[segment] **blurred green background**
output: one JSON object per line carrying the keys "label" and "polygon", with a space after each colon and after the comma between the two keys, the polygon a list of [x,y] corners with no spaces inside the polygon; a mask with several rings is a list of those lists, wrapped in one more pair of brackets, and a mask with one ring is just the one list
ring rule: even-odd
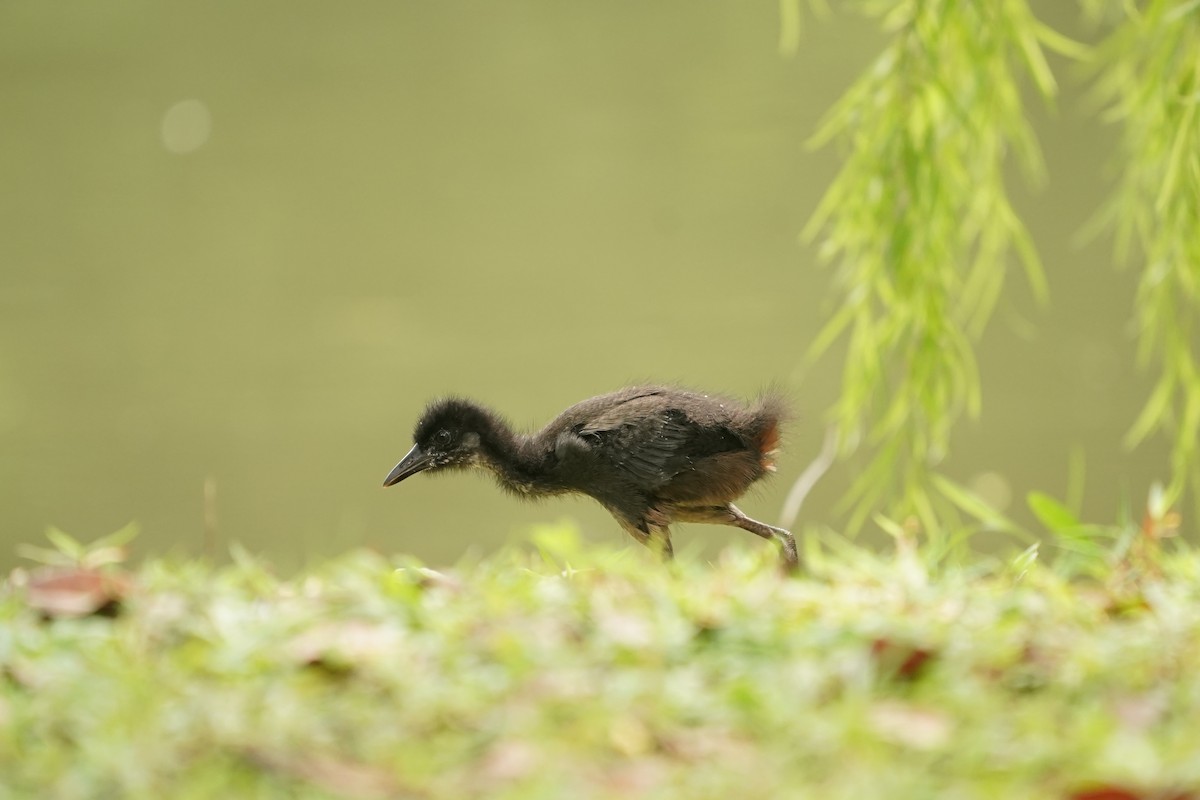
{"label": "blurred green background", "polygon": [[[38,540],[48,523],[89,539],[138,519],[140,552],[219,552],[234,539],[286,566],[356,545],[410,551],[435,563],[506,541],[535,523],[574,517],[592,537],[623,536],[605,512],[584,499],[519,504],[479,477],[421,478],[384,491],[379,482],[408,446],[412,423],[428,398],[453,391],[489,402],[519,425],[540,425],[571,402],[639,380],[671,381],[745,396],[774,381],[790,386],[798,413],[776,481],[742,505],[758,518],[775,519],[788,486],[821,446],[823,412],[837,392],[838,352],[807,370],[802,354],[827,313],[828,274],[796,235],[838,167],[838,152],[803,148],[818,119],[878,51],[881,35],[848,13],[807,23],[797,55],[780,56],[778,3],[756,2],[279,3],[12,2],[0,6],[0,539],[0,563],[11,564],[13,543]],[[1135,274],[1114,270],[1108,241],[1077,245],[1077,232],[1103,199],[1114,137],[1082,103],[1082,80],[1055,60],[1065,90],[1056,110],[1030,103],[1049,166],[1050,185],[1030,192],[1014,172],[1011,187],[1048,268],[1053,305],[1038,309],[1016,270],[980,350],[985,413],[957,431],[947,471],[1018,514],[1031,487],[1062,495],[1072,447],[1088,455],[1086,512],[1111,519],[1124,492],[1137,503],[1167,464],[1157,443],[1128,454],[1119,445],[1149,386],[1134,362],[1128,321]],[[838,466],[805,505],[804,522],[838,525],[832,509],[854,468]],[[1034,10],[1066,33],[1090,40],[1070,5],[1043,1]],[[688,526],[676,540],[713,547],[746,537],[736,531]]]}

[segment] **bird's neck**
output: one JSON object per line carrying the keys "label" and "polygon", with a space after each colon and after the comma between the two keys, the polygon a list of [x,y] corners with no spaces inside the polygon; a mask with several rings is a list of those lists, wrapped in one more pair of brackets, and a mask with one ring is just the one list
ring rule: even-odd
{"label": "bird's neck", "polygon": [[543,485],[546,480],[550,451],[542,445],[538,437],[516,432],[500,419],[492,419],[487,429],[481,432],[481,465],[492,471],[502,486],[518,494],[529,494],[544,491]]}

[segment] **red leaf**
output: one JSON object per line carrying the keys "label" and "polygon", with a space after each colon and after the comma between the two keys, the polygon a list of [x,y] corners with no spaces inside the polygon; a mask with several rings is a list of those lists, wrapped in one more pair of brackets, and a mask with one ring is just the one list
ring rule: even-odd
{"label": "red leaf", "polygon": [[902,680],[915,680],[922,675],[927,665],[936,656],[934,651],[914,645],[902,643],[881,637],[872,641],[871,652],[882,671]]}
{"label": "red leaf", "polygon": [[1196,800],[1196,794],[1190,791],[1173,789],[1161,790],[1140,790],[1114,784],[1102,784],[1092,784],[1074,791],[1067,795],[1068,800]]}
{"label": "red leaf", "polygon": [[1106,784],[1100,784],[1077,790],[1068,795],[1069,800],[1147,800],[1142,794],[1121,786]]}

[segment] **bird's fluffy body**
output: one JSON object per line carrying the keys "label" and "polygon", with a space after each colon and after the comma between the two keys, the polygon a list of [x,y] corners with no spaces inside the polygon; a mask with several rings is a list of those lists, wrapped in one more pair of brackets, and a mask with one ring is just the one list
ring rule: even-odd
{"label": "bird's fluffy body", "polygon": [[680,505],[716,505],[734,501],[767,472],[774,471],[774,458],[787,408],[778,394],[767,394],[750,406],[728,398],[662,386],[640,386],[594,397],[568,408],[536,434],[517,434],[503,418],[471,401],[458,398],[437,400],[426,409],[413,432],[416,443],[428,442],[437,431],[448,428],[479,437],[471,457],[445,467],[484,467],[493,472],[501,486],[523,497],[575,492],[589,495],[635,523],[645,514],[670,517],[671,508]]}
{"label": "bird's fluffy body", "polygon": [[589,495],[605,506],[628,532],[644,543],[658,538],[666,550],[670,549],[668,525],[677,520],[735,524],[768,538],[780,532],[745,517],[731,504],[774,467],[774,456],[788,409],[781,395],[769,392],[750,405],[725,397],[664,386],[638,386],[591,398],[568,408],[537,433],[517,433],[501,416],[467,399],[448,398],[432,402],[416,424],[414,453],[422,460],[417,468],[405,470],[400,464],[389,478],[392,483],[420,469],[485,468],[494,474],[501,486],[519,496],[534,497],[573,492]]}

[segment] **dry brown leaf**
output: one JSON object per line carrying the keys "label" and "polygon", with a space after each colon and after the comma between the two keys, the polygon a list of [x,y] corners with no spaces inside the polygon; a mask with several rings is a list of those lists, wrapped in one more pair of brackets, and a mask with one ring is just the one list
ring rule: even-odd
{"label": "dry brown leaf", "polygon": [[1169,706],[1166,697],[1162,692],[1151,691],[1142,693],[1120,696],[1113,701],[1113,710],[1118,719],[1128,728],[1138,731],[1147,730],[1156,725],[1169,710]]}
{"label": "dry brown leaf", "polygon": [[78,567],[65,568],[48,568],[37,570],[30,574],[25,589],[26,604],[50,618],[62,618],[81,617],[96,614],[112,616],[118,613],[121,603],[132,590],[132,582],[125,574]]}
{"label": "dry brown leaf", "polygon": [[503,740],[491,746],[481,762],[479,774],[487,783],[519,781],[535,771],[541,766],[542,760],[538,750],[528,742],[516,740]]}
{"label": "dry brown leaf", "polygon": [[461,591],[464,587],[462,582],[457,576],[429,568],[421,567],[417,571],[421,577],[420,586],[427,589],[439,589],[454,593]]}
{"label": "dry brown leaf", "polygon": [[929,663],[935,656],[934,651],[918,646],[880,637],[872,641],[871,652],[882,672],[901,680],[910,681],[921,677]]}
{"label": "dry brown leaf", "polygon": [[1075,791],[1068,795],[1069,800],[1143,800],[1142,795],[1124,787],[1107,785],[1098,785]]}
{"label": "dry brown leaf", "polygon": [[667,762],[657,757],[651,756],[619,761],[603,771],[601,780],[614,796],[657,796],[653,793],[669,784],[670,770]]}
{"label": "dry brown leaf", "polygon": [[1192,792],[1177,789],[1157,790],[1136,789],[1126,786],[1115,784],[1098,783],[1074,790],[1067,795],[1068,800],[1196,800],[1197,795]]}
{"label": "dry brown leaf", "polygon": [[402,635],[398,630],[381,624],[360,620],[345,620],[318,624],[293,639],[288,648],[289,656],[302,665],[317,665],[336,670],[350,669],[360,664],[393,657],[402,644]]}
{"label": "dry brown leaf", "polygon": [[422,796],[423,792],[403,785],[391,771],[377,766],[319,753],[280,753],[258,748],[248,748],[244,752],[247,759],[261,768],[309,783],[323,790],[339,796],[368,800]]}
{"label": "dry brown leaf", "polygon": [[870,709],[868,718],[872,729],[881,737],[895,743],[921,750],[935,750],[941,748],[949,741],[954,725],[950,717],[938,710],[899,702],[881,702]]}
{"label": "dry brown leaf", "polygon": [[728,729],[717,727],[700,727],[676,730],[662,740],[661,747],[664,752],[676,759],[691,762],[699,762],[717,760],[724,764],[747,763],[753,758],[755,751],[753,743]]}

